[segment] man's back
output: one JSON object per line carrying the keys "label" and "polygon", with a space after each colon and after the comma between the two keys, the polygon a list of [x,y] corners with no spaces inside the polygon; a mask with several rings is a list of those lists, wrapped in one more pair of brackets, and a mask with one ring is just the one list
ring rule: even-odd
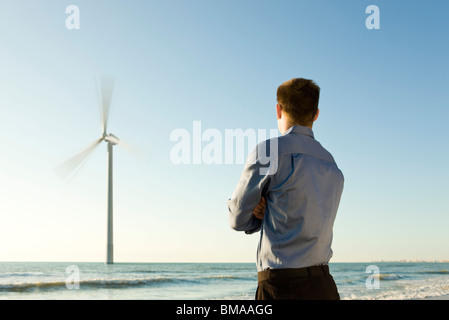
{"label": "man's back", "polygon": [[[237,230],[241,230],[251,233],[261,230],[257,259],[258,271],[280,268],[298,268],[326,264],[332,256],[331,244],[332,240],[332,229],[339,203],[343,187],[343,176],[330,153],[323,148],[320,143],[314,139],[312,130],[306,127],[298,126],[293,126],[275,141],[268,143],[261,149],[266,150],[267,154],[271,152],[270,145],[277,144],[277,170],[271,175],[260,176],[260,169],[264,166],[256,156],[250,156],[237,188],[228,203],[230,211],[231,224]],[[238,209],[255,207],[249,203],[257,201],[257,195],[251,198],[251,192],[259,189],[267,200],[265,214],[263,221],[258,228],[254,228],[254,224],[250,224],[245,228],[245,220],[239,219],[245,215],[249,216],[253,213]]]}
{"label": "man's back", "polygon": [[343,187],[343,176],[330,153],[323,148],[320,143],[315,140],[311,129],[300,126],[294,126],[278,139],[278,166],[277,171],[272,177],[266,194],[267,202],[267,207],[261,231],[261,238],[258,250],[258,271],[270,268],[298,268],[324,264],[328,263],[332,255],[331,245],[332,239],[332,229],[339,203]]}

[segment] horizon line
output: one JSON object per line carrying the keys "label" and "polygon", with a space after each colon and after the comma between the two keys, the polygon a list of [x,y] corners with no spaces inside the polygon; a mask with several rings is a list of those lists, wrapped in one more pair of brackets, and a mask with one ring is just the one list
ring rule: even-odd
{"label": "horizon line", "polygon": [[[120,264],[173,264],[177,263],[192,264],[196,263],[201,264],[257,264],[253,261],[237,261],[225,261],[227,262],[219,261],[115,261],[114,263],[109,265]],[[379,259],[381,260],[361,261],[336,261],[334,262],[330,261],[329,264],[347,263],[449,263],[449,260],[443,259],[426,260],[416,259],[385,260]],[[49,261],[41,260],[32,260],[28,261],[22,260],[14,260],[6,261],[0,260],[0,263],[102,263],[108,265],[106,261],[81,261],[69,260],[65,261],[47,260]]]}

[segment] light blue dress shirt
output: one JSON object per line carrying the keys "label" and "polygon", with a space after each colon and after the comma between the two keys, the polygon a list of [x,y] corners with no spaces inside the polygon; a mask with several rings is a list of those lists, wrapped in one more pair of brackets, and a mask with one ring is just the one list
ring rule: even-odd
{"label": "light blue dress shirt", "polygon": [[[270,268],[299,268],[327,264],[332,256],[333,227],[343,189],[344,179],[331,154],[314,139],[313,131],[307,127],[295,125],[281,136],[263,142],[249,155],[239,182],[228,202],[230,224],[233,229],[251,234],[260,230],[260,239],[257,251],[257,270],[261,271]],[[263,195],[267,201],[263,221],[254,217],[253,212]],[[267,162],[267,156],[277,148],[277,152]],[[274,170],[266,170],[270,164]]]}

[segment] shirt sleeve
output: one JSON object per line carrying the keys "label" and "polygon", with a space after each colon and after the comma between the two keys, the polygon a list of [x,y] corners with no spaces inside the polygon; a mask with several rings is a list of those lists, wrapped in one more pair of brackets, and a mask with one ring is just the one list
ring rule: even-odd
{"label": "shirt sleeve", "polygon": [[252,215],[255,208],[260,201],[262,196],[266,196],[272,176],[267,169],[267,165],[262,163],[257,155],[258,147],[249,155],[245,164],[244,169],[236,188],[227,203],[229,211],[229,220],[231,228],[237,231],[245,231],[245,233],[250,234],[254,233],[260,230],[263,222]]}

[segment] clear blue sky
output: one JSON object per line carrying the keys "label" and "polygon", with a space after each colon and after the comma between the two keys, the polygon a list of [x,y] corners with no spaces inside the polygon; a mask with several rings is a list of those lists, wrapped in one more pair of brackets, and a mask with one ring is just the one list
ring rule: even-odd
{"label": "clear blue sky", "polygon": [[[122,149],[115,148],[115,216],[115,261],[255,261],[258,235],[248,236],[229,229],[226,203],[240,176],[242,165],[174,165],[170,160],[170,132],[181,127],[191,132],[193,121],[201,121],[203,129],[275,129],[276,86],[293,77],[312,78],[321,86],[320,117],[314,127],[315,136],[334,156],[345,177],[345,187],[334,230],[334,261],[358,261],[410,259],[448,259],[449,191],[449,43],[448,1],[339,1],[329,0],[311,1],[236,1],[40,1],[8,0],[0,4],[0,261],[105,261],[106,243],[106,145],[102,144],[69,183],[63,183],[52,169],[101,136],[95,82],[101,74],[113,74],[118,81],[108,129],[118,137],[151,153],[150,162],[143,161]],[[380,7],[380,30],[367,30],[365,8],[372,3]],[[65,25],[67,5],[76,4],[80,10],[80,30],[68,30]]]}

